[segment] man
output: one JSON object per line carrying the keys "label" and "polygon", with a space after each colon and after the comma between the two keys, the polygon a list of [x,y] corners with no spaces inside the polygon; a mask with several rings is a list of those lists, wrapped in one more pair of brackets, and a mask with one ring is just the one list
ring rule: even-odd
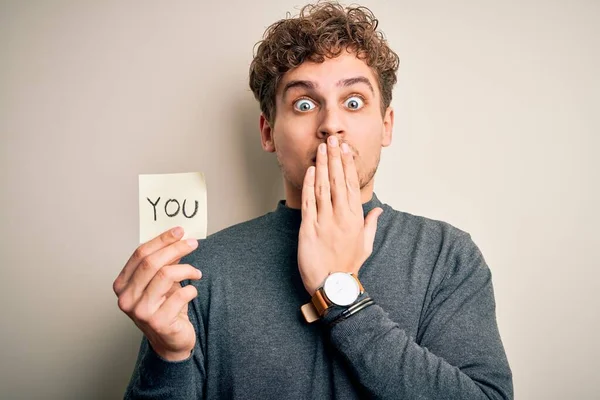
{"label": "man", "polygon": [[200,398],[349,399],[358,398],[455,399],[512,398],[512,377],[497,328],[490,270],[469,235],[445,223],[400,212],[381,202],[372,191],[381,149],[391,143],[394,117],[390,102],[399,59],[376,30],[375,17],[365,8],[345,9],[336,4],[322,3],[302,9],[299,17],[280,21],[269,28],[250,67],[250,86],[261,105],[260,127],[263,150],[275,153],[283,173],[285,196],[274,212],[218,232],[201,241],[180,239],[184,233],[178,227],[138,247],[113,284],[119,306],[145,334],[134,371],[125,398]]}

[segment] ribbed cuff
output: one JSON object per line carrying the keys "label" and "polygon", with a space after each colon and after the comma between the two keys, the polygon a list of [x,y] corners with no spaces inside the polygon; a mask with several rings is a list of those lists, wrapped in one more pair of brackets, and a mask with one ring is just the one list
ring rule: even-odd
{"label": "ribbed cuff", "polygon": [[373,326],[379,323],[378,321],[383,311],[377,303],[363,309],[329,328],[330,335],[332,342],[343,346],[349,343],[356,345],[355,341],[357,336],[363,337],[372,333]]}
{"label": "ribbed cuff", "polygon": [[140,367],[140,379],[143,385],[149,387],[160,387],[177,385],[180,381],[184,385],[189,385],[190,379],[194,375],[193,370],[194,365],[193,360],[193,351],[187,359],[179,361],[170,361],[166,360],[156,353],[149,344],[147,350],[142,360]]}

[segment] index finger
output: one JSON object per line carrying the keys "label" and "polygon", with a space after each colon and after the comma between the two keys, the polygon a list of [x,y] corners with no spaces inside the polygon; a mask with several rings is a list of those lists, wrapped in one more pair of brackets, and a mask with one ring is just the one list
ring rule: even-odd
{"label": "index finger", "polygon": [[346,183],[348,203],[351,210],[356,214],[363,215],[360,186],[360,183],[355,163],[353,154],[347,143],[343,143],[341,147],[342,153],[342,165],[343,165]]}
{"label": "index finger", "polygon": [[182,227],[176,227],[162,233],[158,236],[142,244],[136,249],[127,262],[116,279],[113,285],[113,289],[117,295],[123,290],[137,267],[143,259],[161,249],[179,240],[183,237],[184,231]]}

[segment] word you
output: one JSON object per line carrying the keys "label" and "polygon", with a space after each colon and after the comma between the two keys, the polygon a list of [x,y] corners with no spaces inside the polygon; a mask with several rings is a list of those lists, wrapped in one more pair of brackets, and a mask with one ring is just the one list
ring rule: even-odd
{"label": "word you", "polygon": [[[195,201],[194,212],[189,216],[186,212],[186,203],[187,199],[184,200],[182,206],[177,199],[168,199],[164,204],[164,211],[167,216],[172,218],[178,215],[180,211],[187,218],[193,218],[198,211],[199,204],[197,200]],[[153,206],[154,216],[154,221],[157,221],[157,206],[161,198],[160,196],[154,203],[147,197],[148,202]]]}

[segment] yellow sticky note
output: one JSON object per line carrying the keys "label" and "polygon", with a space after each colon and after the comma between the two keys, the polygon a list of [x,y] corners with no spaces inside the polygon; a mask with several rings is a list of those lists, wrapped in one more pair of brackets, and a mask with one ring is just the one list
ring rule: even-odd
{"label": "yellow sticky note", "polygon": [[185,232],[184,239],[189,238],[204,239],[207,233],[207,198],[205,176],[199,172],[190,173],[156,174],[147,174],[139,175],[139,205],[140,243],[143,243],[176,226],[181,226]]}

